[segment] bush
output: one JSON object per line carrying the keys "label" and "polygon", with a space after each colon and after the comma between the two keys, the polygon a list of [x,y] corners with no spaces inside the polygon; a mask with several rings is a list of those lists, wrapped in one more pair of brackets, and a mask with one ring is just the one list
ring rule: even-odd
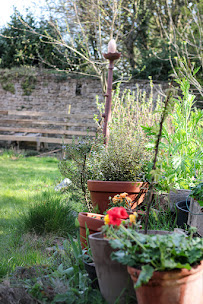
{"label": "bush", "polygon": [[37,234],[51,233],[55,233],[58,235],[65,236],[69,233],[70,234],[75,234],[75,219],[77,216],[77,214],[68,203],[64,198],[62,201],[62,197],[60,193],[56,193],[47,191],[45,191],[35,197],[34,198],[30,208],[29,208],[28,212],[23,215],[22,223],[23,221],[25,231],[31,232],[35,232]]}

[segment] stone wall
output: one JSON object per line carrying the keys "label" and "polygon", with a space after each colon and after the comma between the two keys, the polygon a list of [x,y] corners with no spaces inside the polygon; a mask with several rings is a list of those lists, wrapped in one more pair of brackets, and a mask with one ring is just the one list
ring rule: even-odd
{"label": "stone wall", "polygon": [[[67,77],[64,79],[56,74],[40,73],[37,74],[33,88],[29,96],[25,95],[22,85],[23,77],[16,77],[11,80],[15,88],[13,93],[3,89],[1,81],[0,82],[0,109],[44,111],[69,111],[70,108],[70,113],[86,113],[93,114],[97,113],[96,100],[96,96],[97,94],[102,101],[102,92],[100,82],[99,80],[88,77],[80,78],[76,79],[72,77]],[[150,84],[148,80],[137,81],[139,80],[122,83],[121,88],[122,90],[126,88],[135,91],[138,85],[141,90],[146,90],[148,96],[149,95],[150,89]],[[153,84],[154,88],[154,98],[156,99],[158,93],[167,88],[167,82],[156,82]]]}

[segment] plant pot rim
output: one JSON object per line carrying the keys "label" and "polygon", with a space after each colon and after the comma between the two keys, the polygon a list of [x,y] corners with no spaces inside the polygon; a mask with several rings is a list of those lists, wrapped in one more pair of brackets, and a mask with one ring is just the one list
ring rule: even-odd
{"label": "plant pot rim", "polygon": [[[203,273],[203,260],[201,260],[200,263],[190,267],[193,267],[189,270],[184,268],[182,269],[176,269],[161,271],[156,271],[154,272],[152,277],[147,284],[154,284],[154,281],[157,281],[157,284],[161,284],[158,282],[161,281],[163,285],[163,283],[164,279],[166,281],[171,280],[178,279],[192,275],[200,271],[202,271]],[[136,267],[127,266],[128,271],[131,276],[137,278],[138,278],[139,274],[140,274],[141,270],[136,268]]]}
{"label": "plant pot rim", "polygon": [[148,189],[148,182],[136,181],[109,181],[91,180],[87,180],[88,190],[93,192],[96,191],[103,192],[118,193],[118,189],[119,189],[119,193],[125,192],[129,193],[134,192],[140,192],[141,188],[141,187],[146,186],[146,189],[142,189],[145,190],[142,192],[146,192]]}
{"label": "plant pot rim", "polygon": [[148,184],[148,182],[146,181],[121,181],[115,180],[117,181],[105,180],[107,181],[99,180],[93,180],[89,179],[91,180],[87,180],[87,182],[92,183],[98,183],[96,182],[103,183],[116,183],[121,184],[119,183],[124,183],[128,184],[126,183],[134,184],[141,183],[141,184],[145,183]]}
{"label": "plant pot rim", "polygon": [[[189,213],[189,210],[188,209],[184,209],[179,206],[179,204],[184,203],[186,203],[186,200],[182,201],[180,201],[175,204],[177,209],[178,209],[184,212]],[[190,205],[190,200],[188,200],[188,204]]]}
{"label": "plant pot rim", "polygon": [[[85,227],[85,223],[89,229],[92,230],[94,226],[94,229],[98,229],[102,226],[104,225],[104,220],[102,219],[95,218],[94,216],[100,217],[104,217],[104,216],[100,214],[84,212],[80,212],[78,215],[78,219],[80,226]],[[93,216],[88,216],[88,215],[92,215]]]}
{"label": "plant pot rim", "polygon": [[[105,239],[103,236],[102,232],[97,232],[88,236],[91,237],[93,239],[99,239],[108,241],[108,239]],[[175,232],[171,231],[157,230],[148,230],[148,233],[153,234],[153,232],[161,232],[161,234],[171,234]],[[139,230],[138,233],[144,233],[144,230]],[[158,233],[156,233],[154,233],[156,234]]]}

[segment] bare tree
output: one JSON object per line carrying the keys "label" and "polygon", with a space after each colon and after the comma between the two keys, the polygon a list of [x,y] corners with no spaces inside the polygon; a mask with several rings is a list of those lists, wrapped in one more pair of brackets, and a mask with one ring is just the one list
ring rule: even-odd
{"label": "bare tree", "polygon": [[198,71],[202,76],[203,58],[203,52],[202,43],[203,37],[202,18],[201,9],[202,5],[200,1],[193,1],[183,0],[184,4],[178,18],[174,18],[173,7],[169,6],[168,0],[167,3],[167,15],[169,19],[169,30],[166,29],[163,21],[163,17],[159,13],[159,20],[163,31],[167,38],[171,48],[175,52],[176,56],[175,58],[176,66],[174,62],[170,56],[169,58],[174,73],[176,78],[180,78],[187,77],[191,85],[195,87],[199,93],[203,96],[203,90],[201,84],[196,76]]}

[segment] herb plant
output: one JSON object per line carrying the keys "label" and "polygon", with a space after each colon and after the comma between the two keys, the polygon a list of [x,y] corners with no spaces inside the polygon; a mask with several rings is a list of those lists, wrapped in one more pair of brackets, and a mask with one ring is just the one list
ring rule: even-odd
{"label": "herb plant", "polygon": [[[146,181],[151,167],[152,151],[149,151],[146,146],[148,139],[142,128],[142,125],[147,126],[145,125],[151,126],[157,123],[159,120],[160,113],[156,113],[156,108],[161,104],[159,99],[156,106],[153,100],[153,92],[152,88],[147,102],[146,99],[146,92],[141,92],[138,87],[136,93],[126,89],[121,95],[120,90],[120,86],[118,86],[114,93],[112,103],[112,115],[109,124],[109,139],[107,148],[103,144],[92,149],[87,162],[90,179],[109,181]],[[98,104],[98,108],[102,114],[103,110],[102,105]]]}
{"label": "herb plant", "polygon": [[163,235],[147,235],[136,232],[134,229],[129,228],[127,229],[121,224],[118,229],[109,229],[109,235],[107,231],[107,237],[110,238],[109,242],[113,249],[117,249],[118,250],[112,253],[112,259],[117,261],[120,263],[142,269],[138,280],[135,286],[136,288],[141,286],[142,284],[146,284],[150,279],[155,271],[165,271],[184,268],[190,270],[193,265],[199,264],[203,257],[203,238],[193,238],[192,233],[188,238],[181,234],[175,233]]}

